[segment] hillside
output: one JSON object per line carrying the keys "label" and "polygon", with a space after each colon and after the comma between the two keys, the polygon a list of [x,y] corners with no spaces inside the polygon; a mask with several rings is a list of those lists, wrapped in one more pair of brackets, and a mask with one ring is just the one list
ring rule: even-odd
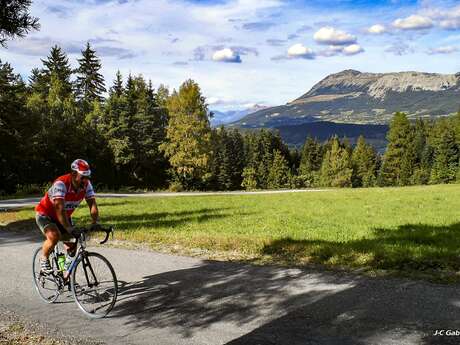
{"label": "hillside", "polygon": [[288,126],[321,121],[362,124],[387,124],[395,111],[404,111],[410,119],[421,118],[432,118],[454,114],[460,109],[460,72],[454,75],[414,72],[384,73],[364,73],[353,70],[347,70],[330,75],[312,87],[312,89],[300,97],[284,105],[268,108],[252,113],[233,123],[229,126],[250,128]]}
{"label": "hillside", "polygon": [[315,138],[322,142],[328,140],[332,135],[336,135],[340,138],[347,138],[353,146],[356,142],[360,135],[363,135],[367,142],[371,144],[380,152],[384,151],[387,143],[386,138],[386,134],[388,130],[388,125],[352,124],[334,123],[332,122],[320,121],[318,122],[308,123],[297,125],[283,126],[275,127],[279,132],[284,141],[288,143],[289,145],[298,147],[302,146],[308,136]]}

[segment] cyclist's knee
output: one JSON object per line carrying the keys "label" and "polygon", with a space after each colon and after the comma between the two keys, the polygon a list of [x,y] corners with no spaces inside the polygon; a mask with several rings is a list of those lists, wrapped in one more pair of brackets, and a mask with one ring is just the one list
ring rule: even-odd
{"label": "cyclist's knee", "polygon": [[46,238],[54,244],[56,244],[60,239],[60,232],[56,227],[52,227],[51,226],[47,227],[45,232]]}

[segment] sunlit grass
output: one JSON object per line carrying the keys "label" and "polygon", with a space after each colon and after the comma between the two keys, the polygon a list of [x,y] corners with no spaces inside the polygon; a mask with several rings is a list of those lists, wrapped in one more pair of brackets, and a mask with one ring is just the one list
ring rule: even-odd
{"label": "sunlit grass", "polygon": [[[239,195],[104,199],[99,200],[102,221],[115,225],[117,240],[141,243],[153,248],[169,249],[181,253],[200,253],[208,257],[230,257],[234,259],[254,259],[260,262],[272,262],[288,264],[319,264],[332,267],[358,268],[373,272],[393,271],[454,280],[459,277],[460,265],[460,185],[441,185],[416,187],[330,190],[323,192],[258,195]],[[76,220],[82,222],[88,217],[88,212],[83,206],[76,213]],[[32,211],[20,211],[16,216],[21,219],[31,217]]]}

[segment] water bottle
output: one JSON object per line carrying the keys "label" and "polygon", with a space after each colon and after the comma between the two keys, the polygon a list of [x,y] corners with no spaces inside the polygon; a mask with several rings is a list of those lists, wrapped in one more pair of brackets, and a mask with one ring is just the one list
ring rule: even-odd
{"label": "water bottle", "polygon": [[58,255],[58,263],[59,269],[60,271],[64,271],[65,265],[65,255],[61,253],[59,254]]}

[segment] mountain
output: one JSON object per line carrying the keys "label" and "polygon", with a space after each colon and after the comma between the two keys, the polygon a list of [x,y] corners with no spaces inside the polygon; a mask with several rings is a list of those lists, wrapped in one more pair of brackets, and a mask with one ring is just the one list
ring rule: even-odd
{"label": "mountain", "polygon": [[290,126],[321,121],[341,123],[368,124],[387,124],[396,111],[405,112],[409,118],[426,118],[444,116],[456,113],[460,108],[460,73],[454,74],[443,74],[412,72],[386,73],[364,73],[354,70],[346,70],[339,73],[330,75],[318,83],[309,91],[300,97],[284,105],[263,109],[247,115],[228,126],[248,128]]}
{"label": "mountain", "polygon": [[247,115],[267,108],[266,106],[256,104],[252,106],[245,109],[239,110],[224,111],[212,110],[213,116],[211,119],[211,125],[215,127],[218,126],[236,121],[237,121]]}

